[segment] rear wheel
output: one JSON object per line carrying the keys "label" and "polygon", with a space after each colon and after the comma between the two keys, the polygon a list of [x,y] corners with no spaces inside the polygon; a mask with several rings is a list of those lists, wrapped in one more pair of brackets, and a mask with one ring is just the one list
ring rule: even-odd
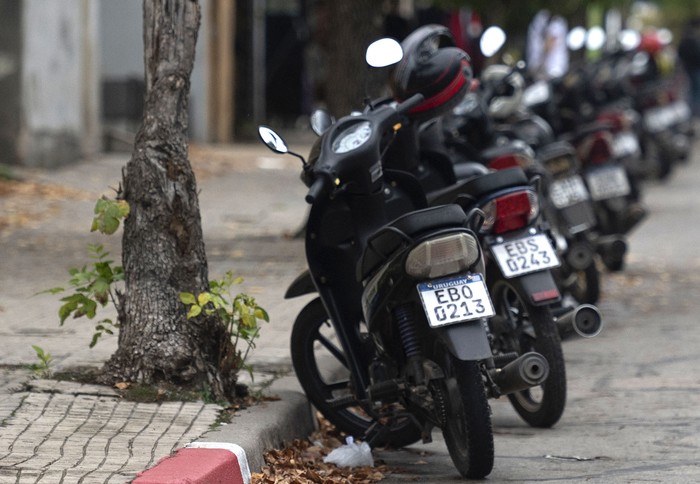
{"label": "rear wheel", "polygon": [[595,304],[598,300],[600,296],[600,276],[595,261],[591,261],[589,265],[582,269],[574,269],[568,266],[560,268],[561,280],[563,289],[575,299],[579,304]]}
{"label": "rear wheel", "polygon": [[494,446],[490,412],[481,371],[477,362],[459,360],[444,348],[443,367],[445,378],[440,387],[445,397],[446,407],[445,421],[442,430],[450,456],[455,466],[463,477],[474,479],[483,478],[491,472],[494,462]]}
{"label": "rear wheel", "polygon": [[[387,406],[381,415],[370,415],[360,402],[354,398],[353,387],[353,380],[347,366],[346,358],[326,311],[320,299],[315,299],[305,306],[296,318],[291,334],[291,353],[293,365],[298,379],[311,403],[339,430],[355,437],[372,441],[373,445],[388,445],[400,447],[412,444],[421,438],[420,430],[405,414],[398,404]],[[382,425],[375,425],[378,421]]]}
{"label": "rear wheel", "polygon": [[542,385],[507,395],[517,413],[531,426],[547,428],[553,426],[560,418],[563,413],[566,402],[566,380],[565,365],[560,337],[550,308],[535,306],[524,300],[510,282],[504,280],[497,282],[491,292],[498,319],[492,322],[492,332],[494,336],[494,346],[501,353],[515,352],[519,355],[532,351],[539,353],[547,359],[550,369],[548,377]]}

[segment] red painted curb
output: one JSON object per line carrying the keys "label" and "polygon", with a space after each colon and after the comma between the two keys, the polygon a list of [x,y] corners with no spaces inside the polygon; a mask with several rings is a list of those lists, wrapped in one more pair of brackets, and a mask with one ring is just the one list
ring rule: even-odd
{"label": "red painted curb", "polygon": [[153,467],[138,474],[137,478],[131,484],[245,484],[249,482],[250,474],[246,475],[248,469],[247,462],[241,464],[237,455],[233,452],[224,448],[199,448],[190,447],[177,450],[175,455],[161,460]]}

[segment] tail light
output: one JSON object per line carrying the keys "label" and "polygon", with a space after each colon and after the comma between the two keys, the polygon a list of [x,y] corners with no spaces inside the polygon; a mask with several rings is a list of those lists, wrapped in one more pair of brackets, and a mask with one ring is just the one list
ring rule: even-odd
{"label": "tail light", "polygon": [[474,236],[464,233],[460,233],[428,239],[410,251],[405,263],[405,267],[407,274],[420,279],[440,277],[446,275],[458,273],[466,270],[476,262],[480,256],[479,244]]}
{"label": "tail light", "polygon": [[500,234],[526,227],[538,216],[540,209],[537,194],[531,190],[524,190],[504,195],[491,200],[481,207],[485,215],[485,219],[481,229],[483,233],[491,232],[496,234]]}
{"label": "tail light", "polygon": [[598,116],[597,121],[606,123],[610,123],[613,132],[618,132],[626,128],[627,128],[627,121],[622,113],[616,112],[607,112],[609,113],[604,113]]}
{"label": "tail light", "polygon": [[527,156],[516,153],[503,155],[490,160],[488,166],[494,170],[502,170],[515,167],[524,168],[522,169],[529,167],[534,161]]}
{"label": "tail light", "polygon": [[590,148],[588,158],[589,163],[594,164],[601,164],[609,161],[612,155],[611,147],[609,142],[603,137],[596,137],[593,141]]}
{"label": "tail light", "polygon": [[612,144],[611,146],[612,135],[608,132],[598,132],[590,136],[589,136],[578,144],[576,148],[578,158],[588,164],[601,164],[610,160],[612,156]]}

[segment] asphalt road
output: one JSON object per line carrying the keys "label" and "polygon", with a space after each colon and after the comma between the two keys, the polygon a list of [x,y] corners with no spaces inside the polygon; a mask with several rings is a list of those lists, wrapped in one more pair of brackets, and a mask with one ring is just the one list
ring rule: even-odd
{"label": "asphalt road", "polygon": [[[644,199],[650,210],[649,218],[631,235],[628,262],[625,272],[604,275],[603,297],[599,305],[607,326],[597,338],[590,340],[566,340],[564,346],[568,377],[568,402],[563,418],[553,429],[532,429],[518,417],[505,397],[492,402],[495,449],[496,455],[494,468],[487,481],[492,483],[561,481],[595,483],[665,482],[700,482],[700,330],[697,312],[700,289],[700,251],[697,246],[700,233],[700,151],[696,150],[694,160],[679,167],[668,182],[647,184]],[[383,482],[462,482],[450,459],[439,431],[434,431],[434,443],[417,445],[398,451],[376,451],[374,458],[400,470]]]}

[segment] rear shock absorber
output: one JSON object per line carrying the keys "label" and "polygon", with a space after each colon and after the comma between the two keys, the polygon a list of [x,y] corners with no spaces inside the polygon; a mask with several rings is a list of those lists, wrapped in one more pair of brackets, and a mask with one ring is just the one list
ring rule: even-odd
{"label": "rear shock absorber", "polygon": [[421,352],[419,339],[416,331],[410,304],[403,304],[392,308],[392,315],[398,329],[406,358],[410,360],[412,357],[419,356]]}
{"label": "rear shock absorber", "polygon": [[403,304],[392,308],[392,316],[399,332],[400,338],[407,362],[406,367],[406,376],[415,383],[419,384],[423,384],[425,379],[422,363],[420,341],[417,334],[414,320],[410,304]]}

